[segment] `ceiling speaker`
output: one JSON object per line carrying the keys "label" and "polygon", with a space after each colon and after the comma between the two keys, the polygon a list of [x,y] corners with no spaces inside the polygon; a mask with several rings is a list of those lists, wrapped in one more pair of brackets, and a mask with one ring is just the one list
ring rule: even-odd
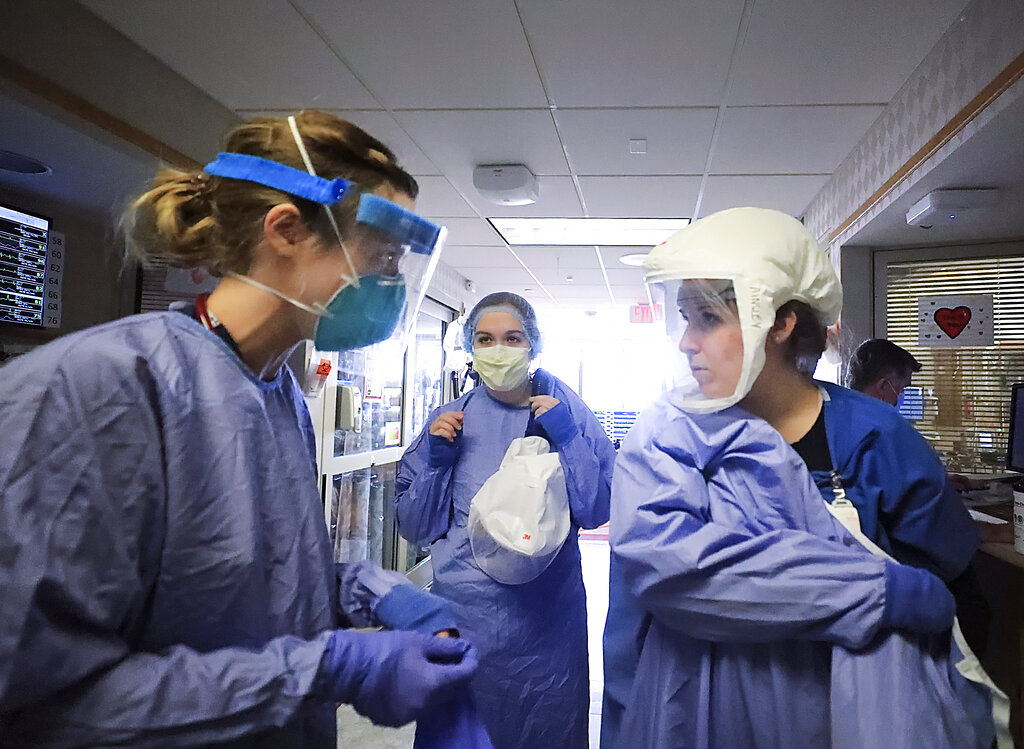
{"label": "ceiling speaker", "polygon": [[505,164],[503,165],[483,165],[475,167],[473,175],[473,184],[483,198],[495,204],[510,206],[528,205],[536,202],[539,194],[537,179],[524,164]]}

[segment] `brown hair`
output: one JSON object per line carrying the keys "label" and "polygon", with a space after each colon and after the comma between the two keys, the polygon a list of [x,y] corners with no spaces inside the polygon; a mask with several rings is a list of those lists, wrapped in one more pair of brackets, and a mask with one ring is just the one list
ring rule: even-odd
{"label": "brown hair", "polygon": [[809,377],[813,374],[816,364],[827,346],[827,326],[820,322],[819,317],[810,305],[798,300],[790,300],[781,306],[776,312],[776,323],[782,322],[789,314],[794,314],[796,318],[795,326],[787,342],[786,356],[800,372]]}
{"label": "brown hair", "polygon": [[[253,182],[186,172],[176,168],[161,170],[142,195],[133,202],[123,218],[129,251],[141,258],[163,258],[175,264],[205,268],[217,276],[228,272],[247,273],[253,259],[252,253],[262,236],[264,215],[277,204],[294,203],[313,232],[329,246],[337,242],[320,205]],[[295,115],[299,132],[318,176],[330,179],[341,177],[358,184],[365,192],[385,187],[414,199],[418,193],[417,181],[398,165],[394,152],[354,124],[324,112],[312,110]],[[261,157],[306,171],[286,118],[259,118],[245,122],[227,133],[223,150]],[[343,235],[351,229],[360,191],[354,190],[332,208]]]}

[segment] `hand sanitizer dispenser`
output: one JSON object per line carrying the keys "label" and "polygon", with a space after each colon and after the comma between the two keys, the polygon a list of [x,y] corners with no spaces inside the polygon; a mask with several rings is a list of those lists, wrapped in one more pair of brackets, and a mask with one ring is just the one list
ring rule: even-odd
{"label": "hand sanitizer dispenser", "polygon": [[339,384],[337,392],[337,411],[336,429],[347,431],[360,432],[362,419],[362,398],[359,389],[351,384]]}

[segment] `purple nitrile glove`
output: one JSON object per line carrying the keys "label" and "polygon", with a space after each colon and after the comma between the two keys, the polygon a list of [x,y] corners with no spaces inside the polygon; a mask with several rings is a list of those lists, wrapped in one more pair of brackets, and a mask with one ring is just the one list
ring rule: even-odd
{"label": "purple nitrile glove", "polygon": [[413,721],[436,706],[461,693],[460,688],[467,684],[476,671],[478,660],[475,648],[465,640],[400,631],[387,631],[368,633],[336,630],[331,637],[322,658],[314,689],[323,698],[352,705],[360,713],[379,725],[397,727]]}

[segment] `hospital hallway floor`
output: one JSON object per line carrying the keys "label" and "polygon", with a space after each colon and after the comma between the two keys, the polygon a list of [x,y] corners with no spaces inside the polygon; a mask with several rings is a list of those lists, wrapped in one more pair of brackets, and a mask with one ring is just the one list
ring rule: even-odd
{"label": "hospital hallway floor", "polygon": [[[587,596],[588,618],[588,644],[590,668],[590,748],[597,749],[599,742],[603,684],[602,653],[602,636],[608,603],[608,572],[610,551],[605,528],[582,535],[579,544],[581,553],[582,569]],[[342,706],[338,712],[338,749],[412,749],[415,732],[415,724],[397,729],[382,728],[374,726],[347,706]]]}

